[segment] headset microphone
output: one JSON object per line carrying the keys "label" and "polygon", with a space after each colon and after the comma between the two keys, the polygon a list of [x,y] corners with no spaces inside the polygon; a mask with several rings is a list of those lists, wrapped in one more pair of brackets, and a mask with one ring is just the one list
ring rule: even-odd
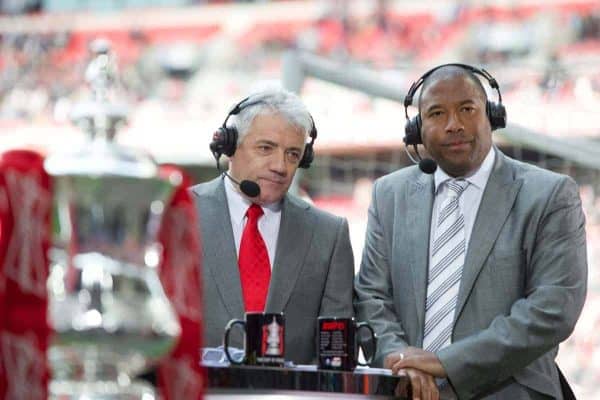
{"label": "headset microphone", "polygon": [[437,163],[433,159],[429,158],[421,158],[420,154],[416,145],[414,145],[414,150],[417,155],[418,159],[415,159],[408,150],[408,145],[405,140],[405,144],[404,148],[407,154],[410,159],[414,164],[418,164],[419,169],[424,173],[428,174],[432,174],[436,171],[437,167]]}
{"label": "headset microphone", "polygon": [[217,169],[222,175],[227,177],[233,182],[238,185],[241,192],[245,195],[251,198],[256,197],[260,195],[260,186],[256,182],[248,180],[243,180],[240,182],[236,180],[225,171],[221,169],[218,156],[216,154],[215,156]]}
{"label": "headset microphone", "polygon": [[427,158],[423,159],[421,159],[418,164],[420,170],[425,173],[428,174],[432,174],[436,171],[437,167],[437,164],[433,159]]}
{"label": "headset microphone", "polygon": [[242,193],[251,198],[256,197],[260,195],[260,187],[256,182],[248,180],[243,180],[239,182],[232,178],[227,172],[223,172],[225,176],[227,176],[230,180],[238,185]]}

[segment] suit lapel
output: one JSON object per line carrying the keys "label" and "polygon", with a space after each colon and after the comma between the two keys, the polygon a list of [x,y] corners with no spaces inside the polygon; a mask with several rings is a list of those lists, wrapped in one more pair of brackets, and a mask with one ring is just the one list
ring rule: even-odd
{"label": "suit lapel", "polygon": [[[421,174],[417,180],[411,184],[407,198],[406,232],[409,237],[409,246],[406,250],[410,256],[410,266],[413,282],[419,331],[422,335],[422,329],[424,322],[427,280],[430,226],[434,193],[433,176],[429,175]],[[400,215],[403,215],[400,209]]]}
{"label": "suit lapel", "polygon": [[207,195],[199,199],[200,217],[201,221],[203,249],[205,254],[203,267],[209,269],[215,281],[224,303],[232,317],[238,317],[243,315],[245,310],[241,290],[241,285],[234,239],[223,180],[219,178],[212,182],[213,186]]}
{"label": "suit lapel", "polygon": [[471,234],[458,296],[455,318],[455,323],[459,316],[473,287],[475,281],[481,270],[486,259],[494,245],[501,229],[512,208],[518,192],[523,181],[514,179],[513,170],[508,160],[497,148],[497,153],[494,168],[488,180]]}
{"label": "suit lapel", "polygon": [[277,243],[277,248],[265,310],[275,312],[283,311],[289,299],[304,264],[304,260],[308,252],[314,229],[314,213],[307,212],[310,206],[299,202],[288,194],[283,201],[281,220]]}

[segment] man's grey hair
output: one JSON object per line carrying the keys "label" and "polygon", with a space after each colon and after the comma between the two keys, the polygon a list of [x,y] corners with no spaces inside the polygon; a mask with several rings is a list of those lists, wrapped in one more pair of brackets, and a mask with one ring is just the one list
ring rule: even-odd
{"label": "man's grey hair", "polygon": [[237,145],[240,144],[246,135],[255,117],[259,115],[271,115],[275,114],[281,116],[293,126],[300,130],[304,135],[305,141],[313,127],[313,122],[309,112],[305,105],[297,95],[284,89],[270,89],[252,94],[242,105],[242,110],[228,121],[228,125],[236,128],[238,132]]}

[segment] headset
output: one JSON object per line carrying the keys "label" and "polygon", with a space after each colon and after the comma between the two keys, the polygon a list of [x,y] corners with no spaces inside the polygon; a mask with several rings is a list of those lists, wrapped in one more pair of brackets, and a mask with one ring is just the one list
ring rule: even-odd
{"label": "headset", "polygon": [[480,69],[469,65],[458,63],[451,63],[438,66],[428,71],[412,84],[406,95],[404,100],[405,116],[406,117],[404,142],[407,146],[411,145],[415,146],[422,143],[421,130],[422,122],[420,114],[412,118],[408,117],[408,108],[411,104],[418,88],[422,86],[426,79],[435,71],[443,67],[450,66],[454,66],[462,68],[476,75],[482,76],[489,84],[491,88],[496,90],[498,94],[498,104],[488,100],[486,102],[486,114],[489,120],[492,131],[498,129],[506,127],[506,110],[502,102],[502,96],[497,82],[490,73],[484,69]]}
{"label": "headset", "polygon": [[[265,102],[261,100],[253,101],[249,101],[250,97],[246,97],[238,103],[230,110],[223,123],[213,135],[212,141],[210,144],[210,149],[218,163],[219,158],[224,154],[230,157],[235,153],[237,145],[238,136],[238,132],[236,128],[227,126],[227,121],[231,116],[239,114],[243,109]],[[317,137],[317,130],[314,120],[310,114],[309,115],[311,120],[312,128],[309,134],[311,140],[305,146],[303,156],[298,165],[299,168],[309,168],[314,158],[314,150],[313,148],[314,142]]]}

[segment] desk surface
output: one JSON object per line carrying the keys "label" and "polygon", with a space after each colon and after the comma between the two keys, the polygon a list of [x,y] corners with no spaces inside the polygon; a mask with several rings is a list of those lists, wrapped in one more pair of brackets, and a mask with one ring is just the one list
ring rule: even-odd
{"label": "desk surface", "polygon": [[[208,386],[207,399],[240,399],[258,395],[280,399],[285,398],[297,398],[306,399],[329,398],[333,399],[342,398],[383,399],[393,398],[409,399],[409,383],[408,378],[389,375],[363,369],[352,372],[335,371],[299,368],[286,368],[243,366],[231,366],[204,364],[207,370]],[[394,397],[398,386],[400,397]]]}

